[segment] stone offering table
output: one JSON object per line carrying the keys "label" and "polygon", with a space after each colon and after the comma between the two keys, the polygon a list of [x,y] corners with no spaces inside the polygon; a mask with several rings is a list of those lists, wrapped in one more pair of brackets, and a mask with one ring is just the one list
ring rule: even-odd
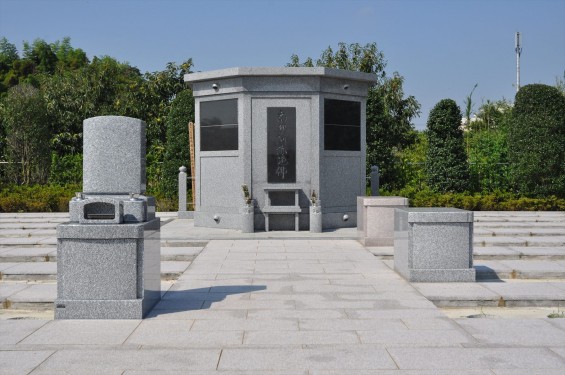
{"label": "stone offering table", "polygon": [[363,196],[357,198],[357,226],[359,241],[365,246],[394,246],[394,226],[395,208],[408,207],[408,199],[403,197],[387,196],[383,197],[379,196]]}
{"label": "stone offering table", "polygon": [[395,213],[394,238],[394,269],[409,281],[414,282],[475,282],[472,254],[473,228],[473,212],[452,208],[397,208]]}

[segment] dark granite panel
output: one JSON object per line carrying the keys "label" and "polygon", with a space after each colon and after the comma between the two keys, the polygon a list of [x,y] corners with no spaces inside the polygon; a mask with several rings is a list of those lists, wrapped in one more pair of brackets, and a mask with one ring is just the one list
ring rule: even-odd
{"label": "dark granite panel", "polygon": [[221,126],[213,126],[201,127],[201,133],[200,135],[201,145],[200,151],[215,151],[238,150],[238,125],[223,125]]}
{"label": "dark granite panel", "polygon": [[227,100],[223,100],[203,102],[200,103],[200,151],[215,151],[238,150],[238,120],[237,99],[231,99]]}
{"label": "dark granite panel", "polygon": [[222,125],[233,124],[238,124],[238,120],[237,99],[227,99],[229,100],[208,101],[200,103],[200,126]]}
{"label": "dark granite panel", "polygon": [[324,150],[360,151],[361,135],[361,119],[360,102],[330,99],[324,99]]}
{"label": "dark granite panel", "polygon": [[292,107],[269,107],[267,110],[267,171],[268,183],[296,183],[296,108]]}

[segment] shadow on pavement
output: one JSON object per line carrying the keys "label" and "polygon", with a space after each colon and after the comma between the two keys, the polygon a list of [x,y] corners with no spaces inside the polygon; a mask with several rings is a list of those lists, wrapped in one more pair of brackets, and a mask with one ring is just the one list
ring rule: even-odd
{"label": "shadow on pavement", "polygon": [[268,289],[265,285],[227,285],[225,286],[214,286],[205,288],[201,288],[182,290],[173,290],[167,292],[149,314],[149,317],[154,317],[160,315],[185,311],[196,310],[210,309],[213,303],[224,301],[228,296],[233,295],[254,292]]}

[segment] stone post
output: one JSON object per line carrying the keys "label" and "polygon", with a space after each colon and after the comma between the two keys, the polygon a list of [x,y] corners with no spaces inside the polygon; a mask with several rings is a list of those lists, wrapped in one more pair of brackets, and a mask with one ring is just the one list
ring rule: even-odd
{"label": "stone post", "polygon": [[187,169],[184,165],[179,168],[178,183],[178,218],[185,219],[192,218],[192,212],[187,211],[186,206],[187,208],[187,172],[186,174]]}
{"label": "stone post", "polygon": [[378,166],[371,166],[371,175],[370,173],[371,181],[371,196],[379,196],[379,183],[380,175]]}
{"label": "stone post", "polygon": [[321,203],[318,199],[316,202],[311,204],[309,208],[309,221],[310,225],[309,229],[311,233],[322,233],[322,220]]}

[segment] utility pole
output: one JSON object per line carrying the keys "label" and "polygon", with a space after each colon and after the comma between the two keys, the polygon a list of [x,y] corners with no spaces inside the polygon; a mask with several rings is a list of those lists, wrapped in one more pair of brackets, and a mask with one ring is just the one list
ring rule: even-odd
{"label": "utility pole", "polygon": [[516,62],[516,92],[518,92],[520,88],[520,56],[522,51],[521,42],[521,37],[520,32],[516,32],[515,41]]}

